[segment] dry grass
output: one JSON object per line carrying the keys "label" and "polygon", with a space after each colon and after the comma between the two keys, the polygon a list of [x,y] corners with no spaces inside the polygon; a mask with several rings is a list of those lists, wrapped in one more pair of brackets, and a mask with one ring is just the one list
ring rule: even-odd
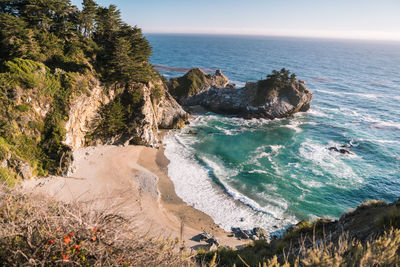
{"label": "dry grass", "polygon": [[217,264],[213,266],[231,266],[242,267],[253,266],[274,267],[305,266],[319,266],[323,267],[328,266],[400,266],[400,229],[393,229],[363,244],[359,241],[350,238],[344,233],[336,243],[326,241],[326,239],[314,241],[311,247],[304,246],[305,242],[298,247],[289,250],[281,254],[270,254],[272,248],[266,246],[263,251],[257,251],[249,248],[237,251],[222,249],[215,251],[210,251],[197,257],[203,266],[209,266],[209,263]]}
{"label": "dry grass", "polygon": [[184,257],[178,253],[179,247],[178,241],[166,240],[138,235],[132,223],[133,218],[125,218],[116,213],[95,211],[82,204],[73,204],[69,205],[51,200],[42,196],[34,195],[27,195],[0,185],[0,266],[134,266],[189,266],[193,264],[188,257]]}
{"label": "dry grass", "polygon": [[299,266],[399,266],[400,262],[400,230],[393,230],[393,229],[380,236],[372,239],[364,244],[356,240],[350,239],[345,235],[342,236],[337,243],[323,241],[314,243],[312,248],[305,249],[303,246],[297,255],[293,254],[296,257],[289,263]]}

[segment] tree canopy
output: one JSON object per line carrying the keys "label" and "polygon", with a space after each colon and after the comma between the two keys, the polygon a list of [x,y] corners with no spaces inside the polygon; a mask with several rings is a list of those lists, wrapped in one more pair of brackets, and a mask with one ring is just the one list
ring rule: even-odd
{"label": "tree canopy", "polygon": [[280,71],[274,70],[273,69],[272,74],[268,75],[266,80],[264,81],[266,82],[273,87],[277,88],[281,88],[290,85],[296,81],[296,74],[290,74],[292,73],[288,70],[284,68],[283,67]]}
{"label": "tree canopy", "polygon": [[123,22],[119,11],[116,6],[101,7],[93,0],[83,0],[81,11],[68,0],[0,0],[0,66],[4,70],[5,62],[17,58],[33,60],[41,62],[53,70],[57,68],[69,71],[81,71],[86,68],[94,68],[101,76],[103,80],[111,82],[120,81],[126,82],[146,80],[151,68],[148,63],[151,52],[151,47],[139,28],[130,26]]}

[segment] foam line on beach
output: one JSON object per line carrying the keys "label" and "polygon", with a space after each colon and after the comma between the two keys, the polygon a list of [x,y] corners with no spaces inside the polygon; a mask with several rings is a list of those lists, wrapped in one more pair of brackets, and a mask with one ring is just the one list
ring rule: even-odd
{"label": "foam line on beach", "polygon": [[[295,218],[282,220],[284,210],[274,210],[271,205],[271,209],[267,210],[251,200],[231,188],[222,180],[227,192],[218,187],[212,180],[209,175],[209,171],[196,160],[190,149],[177,140],[172,132],[164,138],[165,150],[165,155],[170,161],[168,168],[168,174],[170,178],[174,183],[177,195],[190,205],[206,213],[222,228],[227,231],[231,231],[231,227],[239,227],[245,229],[250,229],[256,226],[262,227],[267,231],[272,232],[276,226],[285,225],[296,222]],[[212,166],[215,172],[219,172],[216,166]]]}

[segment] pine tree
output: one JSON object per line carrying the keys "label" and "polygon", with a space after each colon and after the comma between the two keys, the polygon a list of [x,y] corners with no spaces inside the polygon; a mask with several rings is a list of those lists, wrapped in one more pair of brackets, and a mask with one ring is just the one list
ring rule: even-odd
{"label": "pine tree", "polygon": [[147,40],[143,35],[141,29],[135,26],[136,27],[132,27],[126,24],[121,27],[120,34],[120,36],[123,36],[129,40],[134,51],[133,52],[131,56],[133,57],[132,59],[137,62],[143,62],[148,61],[149,57],[151,56],[152,50],[151,46]]}
{"label": "pine tree", "polygon": [[115,39],[115,45],[110,64],[113,66],[112,73],[118,77],[122,77],[125,81],[129,81],[133,74],[135,67],[135,62],[131,59],[132,51],[132,46],[130,42],[126,39],[122,37]]}
{"label": "pine tree", "polygon": [[97,41],[100,42],[104,41],[111,42],[117,31],[121,28],[122,22],[120,15],[120,12],[115,5],[111,5],[107,8],[101,7],[98,10],[96,18],[97,27],[95,36]]}
{"label": "pine tree", "polygon": [[103,129],[104,133],[110,134],[113,135],[120,133],[125,127],[126,123],[125,122],[125,116],[124,107],[121,103],[119,99],[108,106],[107,107],[104,111],[103,116],[103,124],[104,122]]}
{"label": "pine tree", "polygon": [[90,38],[95,28],[95,22],[96,18],[97,6],[96,2],[92,0],[83,0],[82,7],[82,11],[79,16],[79,21],[81,25],[81,27],[85,36]]}

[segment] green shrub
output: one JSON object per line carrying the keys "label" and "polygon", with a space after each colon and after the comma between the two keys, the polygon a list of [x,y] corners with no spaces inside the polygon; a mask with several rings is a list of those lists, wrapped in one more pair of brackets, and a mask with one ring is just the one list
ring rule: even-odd
{"label": "green shrub", "polygon": [[87,94],[88,90],[88,78],[81,74],[76,72],[67,72],[62,76],[63,86],[68,89],[71,93],[73,95],[79,96],[79,95],[83,94]]}
{"label": "green shrub", "polygon": [[19,111],[20,112],[25,112],[29,111],[30,107],[28,104],[21,104],[16,106],[15,105],[15,109]]}
{"label": "green shrub", "polygon": [[291,74],[291,72],[290,71],[285,69],[286,68],[282,68],[280,71],[274,70],[273,69],[272,74],[271,74],[267,76],[266,80],[260,81],[260,82],[265,84],[268,86],[278,89],[288,86],[292,85],[296,80],[296,74]]}
{"label": "green shrub", "polygon": [[14,186],[16,182],[16,178],[14,174],[7,168],[0,167],[0,182],[3,183],[4,183],[10,186]]}
{"label": "green shrub", "polygon": [[131,99],[127,101],[131,101],[131,104],[137,106],[135,105],[139,105],[143,99],[143,94],[141,90],[137,89],[135,90],[134,90],[130,93]]}
{"label": "green shrub", "polygon": [[43,64],[35,61],[17,58],[13,60],[6,62],[5,65],[8,69],[9,76],[15,85],[19,85],[25,88],[35,88],[39,89],[39,92],[43,94],[54,95],[59,88],[61,87],[59,79],[51,73],[50,69]]}
{"label": "green shrub", "polygon": [[118,100],[113,102],[103,110],[102,117],[103,117],[102,126],[106,134],[110,135],[114,135],[119,133],[126,128],[126,115],[124,110],[124,106],[122,105],[120,100]]}
{"label": "green shrub", "polygon": [[6,159],[10,152],[9,149],[9,144],[3,139],[5,138],[0,137],[0,161],[4,161],[2,160]]}
{"label": "green shrub", "polygon": [[89,141],[96,137],[105,138],[113,136],[119,134],[123,131],[127,129],[127,112],[122,104],[120,99],[118,99],[105,106],[101,109],[100,115],[100,119],[97,124],[97,128],[93,132],[93,133],[88,135],[86,138]]}
{"label": "green shrub", "polygon": [[170,84],[170,88],[171,94],[178,97],[185,96],[190,96],[194,95],[198,92],[199,88],[203,86],[207,79],[207,74],[205,74],[202,70],[198,69],[192,69],[182,77],[175,79],[171,79]]}
{"label": "green shrub", "polygon": [[156,101],[162,100],[161,99],[163,95],[163,93],[162,88],[158,85],[154,86],[151,90],[151,98],[153,102]]}

